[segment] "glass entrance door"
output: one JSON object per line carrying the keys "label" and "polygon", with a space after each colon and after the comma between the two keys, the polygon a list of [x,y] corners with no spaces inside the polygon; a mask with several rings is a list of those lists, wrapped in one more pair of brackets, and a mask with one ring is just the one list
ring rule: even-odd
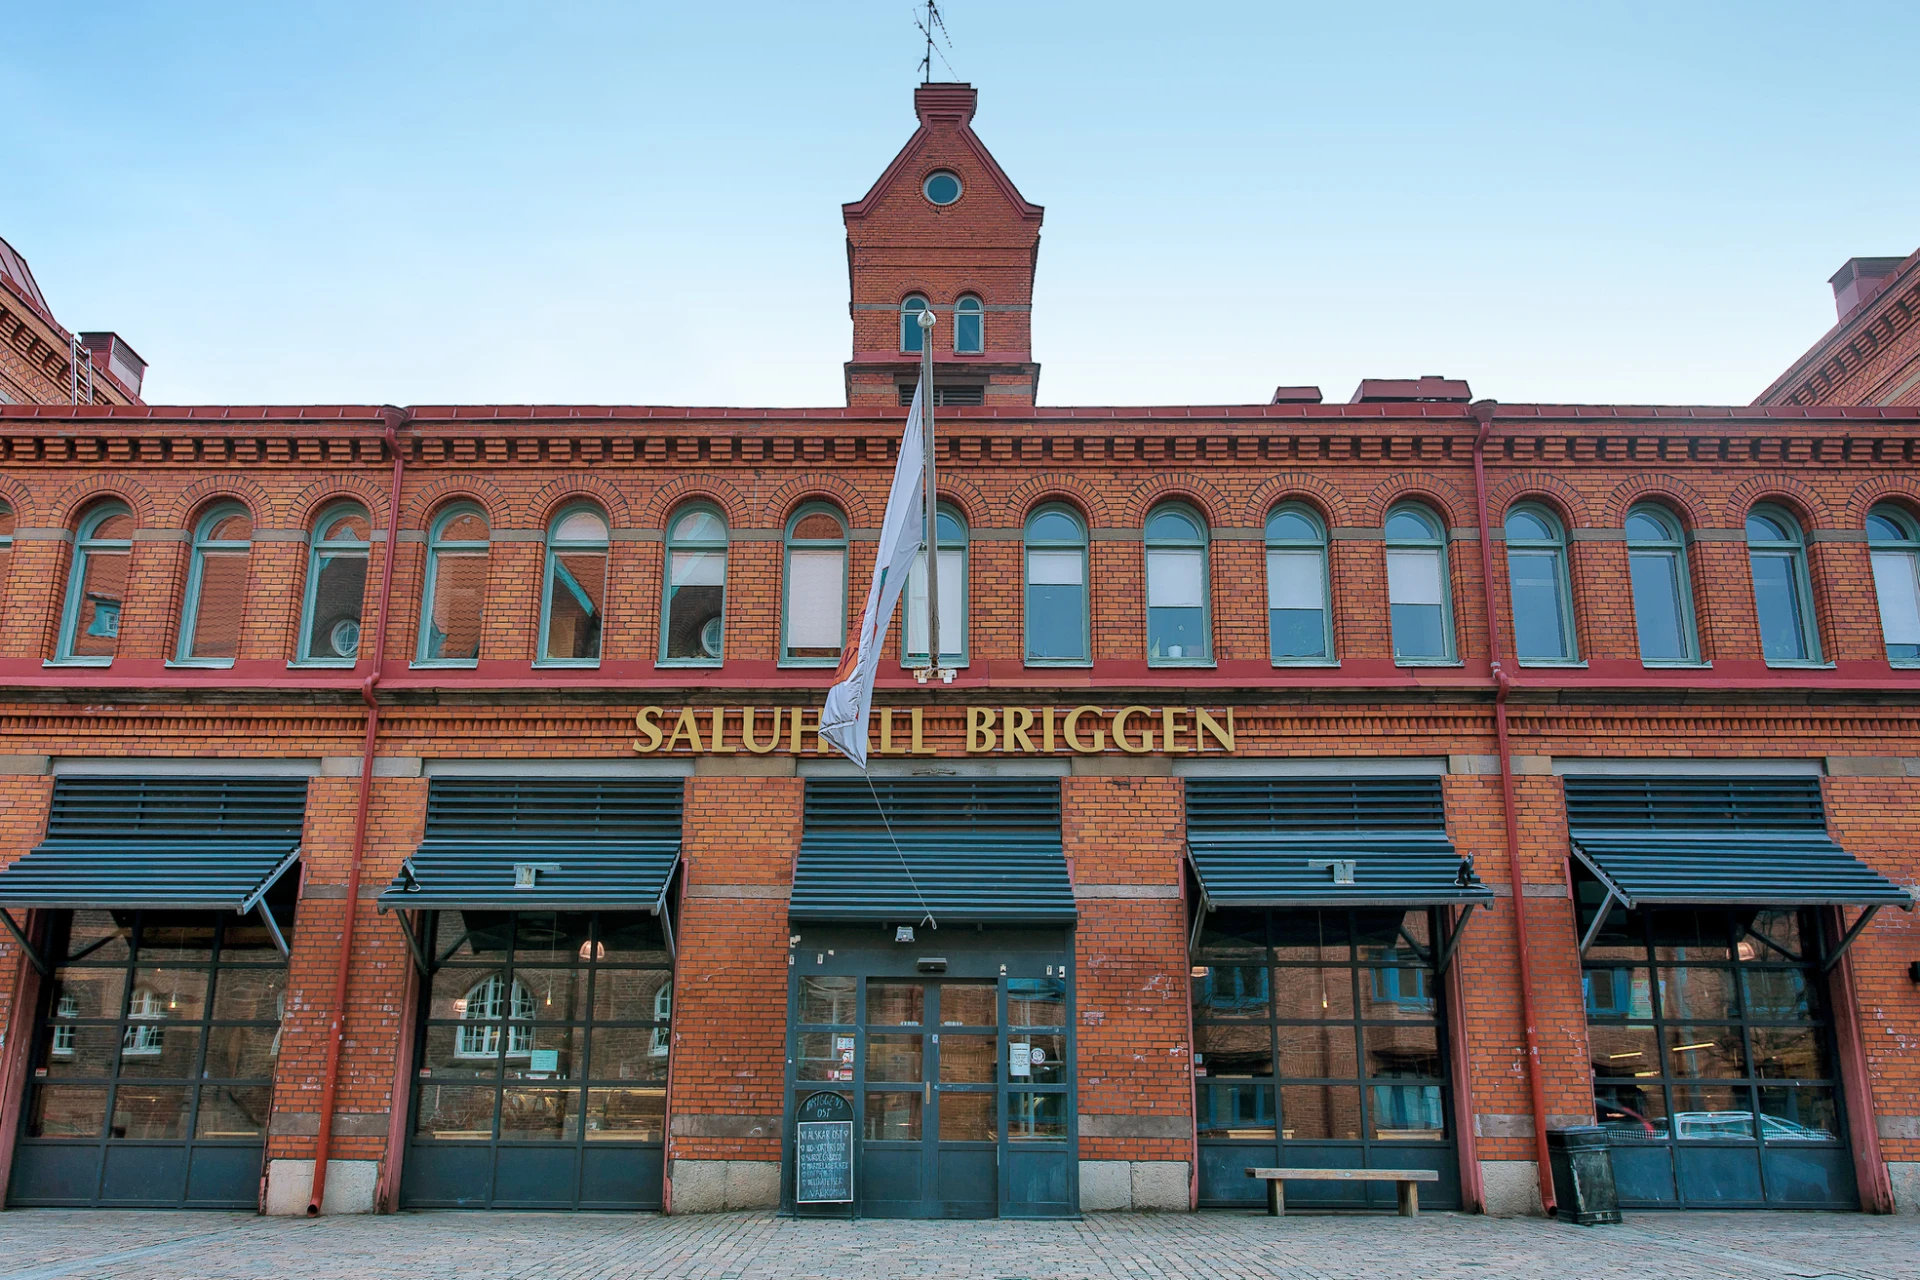
{"label": "glass entrance door", "polygon": [[[869,976],[857,973],[796,973],[789,1046],[790,1107],[818,1091],[838,1093],[853,1107],[856,1119],[855,1210],[860,1216],[934,1218],[1065,1215],[1073,1212],[1070,1028],[1067,967],[1063,962],[1041,964],[1039,976]],[[847,1212],[844,1205],[796,1206],[797,1212]]]}

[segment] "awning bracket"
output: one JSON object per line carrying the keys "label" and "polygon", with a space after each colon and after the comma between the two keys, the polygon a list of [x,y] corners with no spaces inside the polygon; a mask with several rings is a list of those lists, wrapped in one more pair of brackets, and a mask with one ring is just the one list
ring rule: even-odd
{"label": "awning bracket", "polygon": [[274,918],[270,906],[262,899],[255,908],[277,949],[284,959],[290,959],[290,948],[282,932]]}
{"label": "awning bracket", "polygon": [[1870,922],[1880,909],[1878,904],[1865,906],[1852,927],[1848,928],[1832,951],[1822,962],[1822,972],[1830,971],[1836,966],[1847,950]]}
{"label": "awning bracket", "polygon": [[1213,910],[1189,844],[1186,848],[1186,858],[1188,867],[1192,871],[1197,891],[1196,895],[1194,916],[1189,935],[1189,959],[1198,951],[1200,937],[1207,915]]}
{"label": "awning bracket", "polygon": [[1611,884],[1603,882],[1605,895],[1596,912],[1594,920],[1581,940],[1578,953],[1584,957],[1610,916],[1614,905],[1618,898]]}
{"label": "awning bracket", "polygon": [[675,860],[663,881],[661,889],[654,906],[654,914],[661,920],[663,936],[669,960],[676,960],[676,946],[670,908],[670,893],[674,879],[681,867],[681,860],[677,854]]}
{"label": "awning bracket", "polygon": [[32,966],[43,976],[49,974],[49,968],[45,959],[34,945],[30,942],[21,926],[16,922],[9,911],[0,908],[0,918],[23,950]]}
{"label": "awning bracket", "polygon": [[430,975],[433,970],[428,958],[415,932],[415,918],[423,913],[401,910],[395,912],[395,922],[405,937],[416,966],[423,975]]}
{"label": "awning bracket", "polygon": [[1460,905],[1459,914],[1434,960],[1434,966],[1436,974],[1444,972],[1452,957],[1463,935],[1468,922],[1477,904],[1473,903],[1465,903]]}
{"label": "awning bracket", "polygon": [[1792,963],[1803,963],[1803,957],[1795,953],[1774,940],[1746,925],[1743,929],[1744,934],[1785,957]]}
{"label": "awning bracket", "polygon": [[301,849],[296,845],[261,883],[251,895],[245,899],[237,912],[243,916],[252,912],[258,907],[266,895],[301,857]]}

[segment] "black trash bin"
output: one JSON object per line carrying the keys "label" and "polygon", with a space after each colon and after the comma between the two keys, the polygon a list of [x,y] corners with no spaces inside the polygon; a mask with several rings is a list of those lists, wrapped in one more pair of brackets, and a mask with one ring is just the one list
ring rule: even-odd
{"label": "black trash bin", "polygon": [[1580,1225],[1618,1224],[1622,1221],[1614,1175],[1608,1131],[1599,1125],[1551,1129],[1547,1136],[1557,1205],[1556,1214],[1563,1220]]}

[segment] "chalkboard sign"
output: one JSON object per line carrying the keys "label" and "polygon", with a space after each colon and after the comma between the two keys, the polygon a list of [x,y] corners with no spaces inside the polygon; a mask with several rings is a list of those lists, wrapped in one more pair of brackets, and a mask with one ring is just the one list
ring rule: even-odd
{"label": "chalkboard sign", "polygon": [[851,1105],[843,1095],[821,1091],[811,1095],[799,1105],[796,1124],[795,1203],[850,1203],[853,1199],[853,1118]]}

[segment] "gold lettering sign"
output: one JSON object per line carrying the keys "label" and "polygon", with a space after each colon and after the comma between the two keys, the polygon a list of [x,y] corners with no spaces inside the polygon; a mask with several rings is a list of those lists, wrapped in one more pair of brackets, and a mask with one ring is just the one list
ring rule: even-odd
{"label": "gold lettering sign", "polygon": [[[1198,707],[1129,705],[1116,708],[1086,705],[1066,707],[965,706],[958,745],[967,754],[1037,755],[1105,753],[1110,746],[1128,755],[1234,752],[1236,727],[1232,708],[1214,712]],[[828,751],[820,736],[817,709],[743,706],[677,707],[645,706],[636,713],[632,749],[639,754],[767,754],[782,750],[793,755]],[[872,751],[881,756],[925,756],[937,754],[926,738],[925,708],[875,708]]]}

